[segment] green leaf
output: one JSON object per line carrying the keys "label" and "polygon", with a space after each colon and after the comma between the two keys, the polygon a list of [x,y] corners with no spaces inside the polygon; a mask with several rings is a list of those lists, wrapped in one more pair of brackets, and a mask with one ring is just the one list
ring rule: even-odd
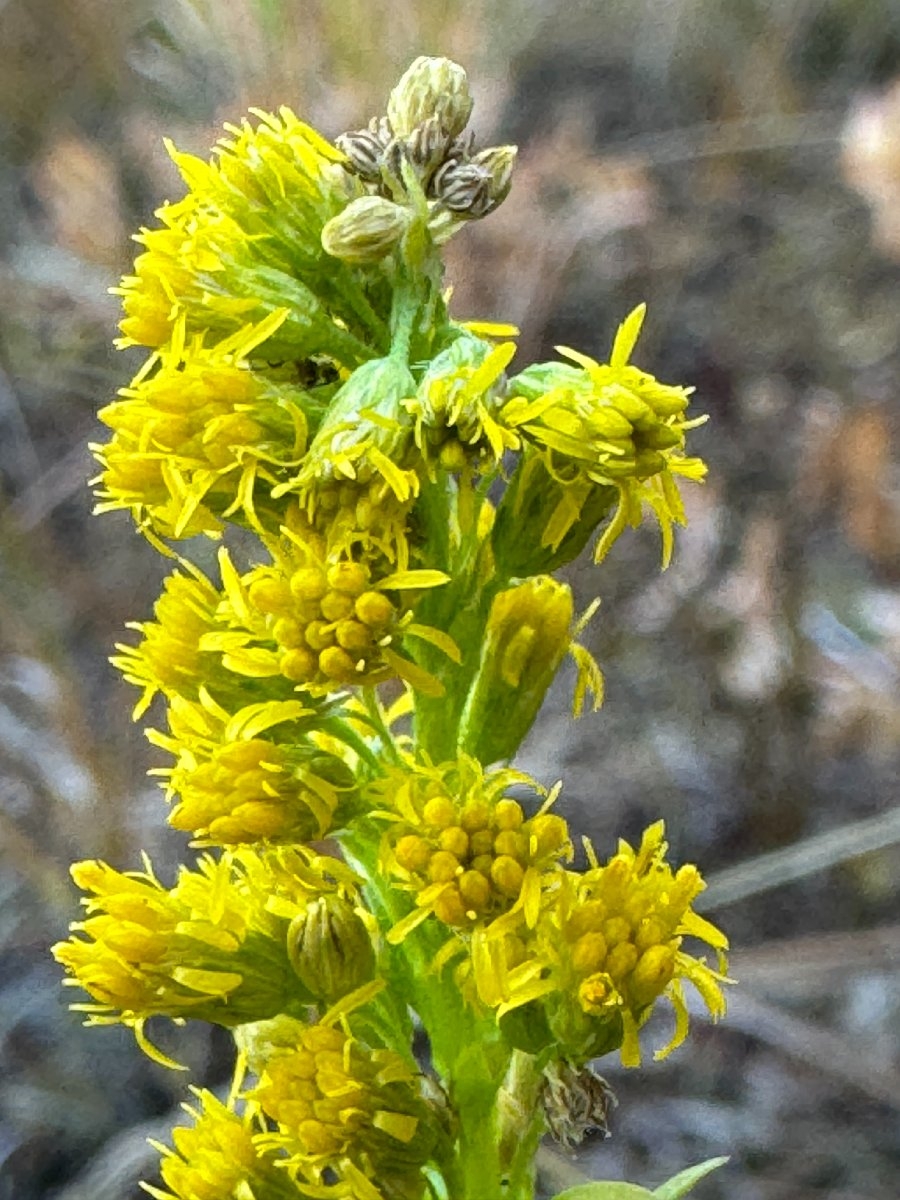
{"label": "green leaf", "polygon": [[713,1158],[684,1170],[663,1184],[652,1193],[655,1200],[679,1200],[689,1192],[697,1182],[714,1170],[725,1164],[728,1160],[727,1156]]}
{"label": "green leaf", "polygon": [[636,1185],[622,1182],[593,1182],[576,1186],[557,1194],[552,1200],[651,1200],[656,1194]]}
{"label": "green leaf", "polygon": [[717,1157],[686,1169],[653,1191],[626,1182],[593,1182],[577,1185],[557,1194],[552,1200],[680,1200],[705,1176],[728,1161],[728,1157]]}

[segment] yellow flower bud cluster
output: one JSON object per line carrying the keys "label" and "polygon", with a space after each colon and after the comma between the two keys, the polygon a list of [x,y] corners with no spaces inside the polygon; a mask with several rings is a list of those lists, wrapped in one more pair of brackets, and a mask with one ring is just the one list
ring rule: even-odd
{"label": "yellow flower bud cluster", "polygon": [[276,563],[239,576],[225,551],[219,555],[226,595],[219,610],[223,628],[204,637],[203,648],[221,653],[224,668],[251,678],[279,676],[312,695],[324,695],[347,686],[368,685],[398,676],[416,687],[440,694],[439,681],[399,653],[396,645],[406,635],[427,639],[458,660],[459,652],[446,633],[413,623],[411,609],[404,610],[392,597],[406,589],[415,591],[445,584],[447,575],[431,570],[406,571],[375,578],[367,563],[321,556],[321,539],[306,542],[286,530],[286,542],[272,548]]}
{"label": "yellow flower bud cluster", "polygon": [[414,418],[416,444],[432,476],[438,467],[446,471],[459,471],[467,465],[478,466],[498,463],[505,452],[519,448],[520,438],[497,420],[503,401],[504,372],[515,352],[515,343],[508,341],[492,347],[486,340],[461,330],[449,347],[437,355],[428,366],[414,394],[404,401],[404,407]]}
{"label": "yellow flower bud cluster", "polygon": [[320,1169],[347,1159],[378,1176],[418,1176],[422,1188],[419,1168],[427,1159],[434,1141],[434,1123],[427,1103],[421,1094],[416,1068],[391,1049],[369,1049],[337,1026],[319,1024],[303,1028],[293,1049],[272,1053],[257,1085],[248,1095],[268,1117],[280,1124],[279,1132],[271,1136],[272,1143]]}
{"label": "yellow flower bud cluster", "polygon": [[210,684],[210,669],[215,658],[200,649],[202,638],[217,627],[216,610],[221,598],[217,589],[197,571],[186,574],[176,571],[165,580],[162,594],[154,605],[155,620],[127,626],[141,634],[141,642],[136,646],[117,644],[118,655],[111,660],[127,681],[142,689],[142,696],[135,710],[135,720],[145,712],[158,691],[170,697],[178,695],[196,698],[200,687]]}
{"label": "yellow flower bud cluster", "polygon": [[[671,1042],[659,1055],[667,1054],[685,1039],[688,1016],[681,983],[685,978],[695,986],[715,1019],[725,1011],[721,989],[727,941],[720,931],[693,911],[690,903],[705,886],[696,867],[687,864],[674,872],[666,861],[663,822],[648,827],[637,850],[623,841],[605,865],[594,864],[582,874],[562,872],[550,903],[544,906],[534,932],[521,929],[513,947],[497,941],[495,952],[475,959],[476,980],[482,1000],[495,1006],[501,1016],[535,1000],[541,1001],[549,1023],[549,1036],[566,1055],[584,1060],[619,1046],[626,1066],[641,1061],[637,1033],[658,997],[667,996],[676,1012],[676,1030]],[[719,971],[681,949],[686,935],[707,942],[719,955]]]}
{"label": "yellow flower bud cluster", "polygon": [[88,917],[72,925],[73,937],[53,947],[54,956],[73,977],[66,981],[84,988],[97,1003],[83,1006],[91,1023],[121,1022],[140,1031],[143,1021],[152,1015],[191,1016],[228,1026],[276,1014],[313,1001],[292,970],[287,951],[288,916],[275,913],[274,896],[290,913],[306,902],[317,875],[295,850],[290,865],[243,849],[216,859],[204,855],[193,872],[182,867],[175,886],[168,891],[150,871],[122,873],[99,861],[76,863],[71,872],[77,885],[89,894],[83,901]]}
{"label": "yellow flower bud cluster", "polygon": [[295,683],[335,688],[349,683],[370,682],[385,670],[379,647],[390,638],[400,614],[388,596],[372,587],[371,571],[364,563],[345,561],[326,566],[300,566],[288,576],[273,568],[260,568],[248,584],[248,600],[253,609],[264,617],[268,633],[277,645],[280,672]]}
{"label": "yellow flower bud cluster", "polygon": [[443,924],[463,931],[487,924],[510,910],[522,910],[533,925],[547,874],[556,872],[562,860],[571,857],[572,847],[565,819],[545,810],[527,819],[521,804],[503,793],[515,784],[537,787],[529,778],[511,770],[484,774],[476,760],[463,758],[437,768],[425,768],[402,779],[390,777],[376,789],[395,811],[382,844],[382,866],[415,896],[416,910],[390,933],[390,940],[400,941],[407,930],[432,913]]}
{"label": "yellow flower bud cluster", "polygon": [[203,855],[196,870],[181,869],[174,887],[168,890],[157,880],[145,858],[145,871],[121,873],[103,863],[89,860],[71,868],[75,882],[89,894],[82,901],[89,916],[71,926],[73,937],[54,946],[53,954],[72,976],[67,983],[84,988],[97,1003],[78,1006],[94,1025],[120,1022],[134,1028],[143,1048],[161,1061],[166,1061],[143,1040],[142,1023],[151,1015],[192,1016],[229,1027],[286,1013],[304,1013],[320,998],[303,986],[293,967],[289,945],[293,922],[322,896],[337,895],[358,906],[358,878],[340,861],[297,848],[260,852],[244,849],[225,853],[218,859]]}
{"label": "yellow flower bud cluster", "polygon": [[185,1106],[194,1120],[192,1125],[176,1127],[172,1135],[173,1147],[164,1149],[160,1170],[165,1190],[146,1184],[141,1185],[156,1200],[220,1200],[225,1196],[253,1195],[254,1200],[284,1200],[297,1194],[293,1187],[285,1188],[285,1173],[275,1167],[273,1158],[265,1156],[254,1142],[256,1131],[248,1114],[241,1116],[224,1105],[208,1090],[195,1090],[200,1108]]}
{"label": "yellow flower bud cluster", "polygon": [[278,745],[260,738],[230,743],[215,749],[209,761],[192,768],[181,765],[172,770],[170,788],[181,797],[168,818],[171,826],[223,845],[262,840],[303,842],[322,837],[329,827],[333,807],[300,781],[292,778],[289,753]]}
{"label": "yellow flower bud cluster", "polygon": [[125,311],[120,345],[164,346],[181,314],[186,315],[188,332],[211,330],[225,337],[283,307],[291,309],[282,329],[268,342],[271,358],[297,359],[323,352],[350,366],[367,359],[365,340],[383,329],[377,319],[361,320],[358,296],[347,271],[320,248],[322,226],[346,206],[348,199],[361,192],[337,165],[341,153],[285,107],[276,114],[260,113],[258,125],[228,126],[230,135],[219,142],[216,161],[209,163],[168,148],[189,190],[185,199],[157,210],[164,228],[142,231],[138,238],[147,248],[119,289]]}
{"label": "yellow flower bud cluster", "polygon": [[114,433],[109,443],[92,447],[101,466],[98,511],[127,507],[139,526],[146,525],[161,536],[184,538],[203,533],[217,536],[223,526],[221,518],[241,510],[250,521],[255,521],[254,493],[260,481],[272,486],[283,480],[305,450],[307,430],[303,391],[278,385],[250,368],[248,357],[256,345],[268,338],[284,319],[283,310],[213,346],[205,346],[199,334],[186,346],[184,316],[177,320],[171,344],[151,357],[129,387],[120,390],[120,399],[100,410],[99,417]]}
{"label": "yellow flower bud cluster", "polygon": [[680,475],[699,481],[707,471],[701,459],[684,457],[685,432],[705,419],[686,420],[684,415],[693,389],[665,385],[628,362],[643,323],[646,305],[639,305],[618,329],[608,365],[561,346],[559,351],[579,366],[555,363],[532,366],[510,381],[509,398],[500,417],[541,453],[552,477],[565,479],[563,498],[547,516],[542,536],[543,544],[558,547],[576,521],[592,490],[613,486],[621,493],[618,511],[599,541],[595,557],[599,560],[627,524],[638,525],[643,502],[653,509],[663,533],[665,562],[671,553],[671,524],[684,524],[684,512],[673,476]]}

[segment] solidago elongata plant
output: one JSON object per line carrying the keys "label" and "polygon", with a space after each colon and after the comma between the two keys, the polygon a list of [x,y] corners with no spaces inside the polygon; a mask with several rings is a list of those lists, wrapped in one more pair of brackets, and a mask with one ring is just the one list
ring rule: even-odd
{"label": "solidago elongata plant", "polygon": [[[454,233],[498,207],[509,190],[515,147],[478,148],[466,130],[472,106],[464,70],[444,58],[418,58],[391,92],[386,114],[330,143],[285,108],[229,127],[209,163],[170,148],[188,192],[159,210],[160,225],[137,235],[143,249],[122,286],[121,344],[150,350],[134,381],[99,414],[112,436],[96,448],[100,510],[123,509],[174,566],[153,612],[113,661],[141,692],[136,717],[159,695],[166,724],[148,735],[169,758],[162,775],[171,821],[202,853],[166,887],[150,866],[124,873],[96,860],[73,866],[86,916],[54,950],[71,983],[89,993],[88,1024],[127,1024],[150,1056],[167,1062],[145,1031],[149,1017],[199,1018],[234,1030],[237,1070],[228,1100],[196,1088],[189,1123],[163,1152],[158,1200],[501,1200],[534,1196],[536,1146],[546,1131],[569,1146],[603,1123],[610,1092],[589,1063],[617,1051],[627,1067],[641,1064],[641,1027],[663,999],[675,1013],[667,1054],[688,1034],[687,983],[716,1018],[724,1012],[725,936],[691,908],[704,883],[694,865],[670,866],[662,821],[607,854],[584,839],[578,867],[572,832],[554,807],[558,792],[509,765],[565,658],[575,659],[574,714],[601,703],[602,674],[578,637],[596,605],[576,616],[570,588],[555,575],[591,541],[599,564],[625,529],[653,512],[669,562],[673,527],[685,521],[677,480],[701,480],[705,464],[685,453],[690,389],[662,383],[631,362],[645,308],[624,318],[606,361],[560,347],[558,359],[513,370],[515,328],[450,318],[440,249]],[[223,540],[214,580],[172,547],[198,535]],[[563,1193],[575,1200],[652,1195],[633,1184],[590,1183]],[[702,1164],[651,1193],[672,1200],[715,1164]]]}

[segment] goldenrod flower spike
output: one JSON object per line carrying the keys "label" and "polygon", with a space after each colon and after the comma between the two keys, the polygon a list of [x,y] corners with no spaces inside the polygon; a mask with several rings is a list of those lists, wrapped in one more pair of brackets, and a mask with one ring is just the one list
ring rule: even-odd
{"label": "goldenrod flower spike", "polygon": [[[72,868],[86,914],[53,950],[70,983],[88,993],[87,1024],[126,1024],[149,1056],[176,1068],[148,1037],[152,1018],[203,1019],[233,1030],[239,1059],[227,1103],[199,1090],[148,1193],[161,1200],[534,1200],[534,1152],[544,1130],[570,1144],[607,1116],[608,1092],[586,1064],[608,1052],[637,1067],[644,1023],[663,999],[675,1010],[667,1055],[688,1036],[688,984],[715,1019],[724,1013],[726,936],[691,907],[704,882],[695,866],[670,867],[661,821],[601,862],[588,841],[581,870],[556,783],[550,788],[511,766],[566,656],[575,660],[573,714],[600,707],[604,677],[584,639],[599,598],[577,618],[571,588],[557,574],[593,541],[596,563],[650,509],[662,531],[664,566],[685,516],[677,479],[702,480],[706,465],[688,452],[690,388],[662,383],[630,361],[647,311],[641,304],[618,327],[607,363],[561,346],[557,361],[515,367],[517,329],[504,323],[452,320],[441,249],[448,239],[501,204],[511,185],[516,147],[477,147],[468,126],[473,106],[465,70],[446,58],[421,56],[406,70],[378,116],[330,142],[285,108],[228,125],[209,162],[168,147],[187,191],[136,237],[142,249],[122,287],[121,346],[146,346],[145,363],[100,415],[110,439],[96,447],[98,512],[124,508],[150,544],[176,562],[149,619],[134,623],[112,661],[140,693],[134,717],[159,709],[149,740],[167,757],[151,772],[163,783],[170,824],[204,852],[166,888],[146,861],[138,873],[87,860]],[[190,559],[198,537],[223,541],[210,576]],[[427,1064],[415,1039],[418,1025],[429,1039]]]}

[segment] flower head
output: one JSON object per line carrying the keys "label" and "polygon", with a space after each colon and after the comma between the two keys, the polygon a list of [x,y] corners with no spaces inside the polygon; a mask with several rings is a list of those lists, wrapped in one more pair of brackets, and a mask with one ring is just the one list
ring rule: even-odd
{"label": "flower head", "polygon": [[412,609],[400,606],[402,593],[442,585],[448,577],[434,570],[413,570],[377,577],[366,563],[324,556],[321,545],[289,536],[275,552],[276,562],[239,576],[224,551],[220,555],[226,598],[220,612],[229,628],[203,638],[203,649],[222,652],[222,663],[228,670],[254,678],[280,676],[319,696],[352,685],[367,685],[398,677],[420,689],[439,695],[442,687],[436,679],[398,652],[397,645],[408,636],[430,641],[458,661],[458,650],[445,633],[414,622]]}
{"label": "flower head", "polygon": [[220,1102],[209,1090],[194,1090],[199,1107],[183,1106],[194,1121],[192,1125],[176,1127],[172,1134],[173,1147],[158,1146],[162,1153],[160,1171],[165,1190],[146,1184],[141,1185],[156,1200],[220,1200],[224,1197],[252,1195],[255,1200],[295,1200],[298,1193],[284,1171],[276,1168],[273,1158],[260,1151],[253,1140],[259,1131],[248,1109],[243,1116]]}
{"label": "flower head", "polygon": [[169,734],[150,731],[150,740],[176,756],[174,766],[152,772],[163,777],[168,797],[177,800],[169,815],[169,824],[204,841],[225,845],[261,841],[299,843],[321,838],[331,831],[341,797],[353,789],[353,775],[346,748],[316,727],[320,720],[319,708],[299,700],[265,701],[247,706],[230,715],[202,687],[197,703],[174,695],[168,708]]}
{"label": "flower head", "polygon": [[141,642],[136,646],[117,644],[118,655],[111,660],[127,681],[142,689],[142,695],[133,713],[136,720],[144,713],[158,692],[196,698],[200,688],[210,683],[210,670],[215,661],[200,649],[201,637],[216,628],[216,610],[220,600],[219,592],[197,569],[187,566],[186,573],[174,572],[165,580],[163,592],[154,605],[154,620],[141,623],[131,622],[128,627],[141,633]]}
{"label": "flower head", "polygon": [[226,853],[218,860],[203,855],[194,871],[181,868],[174,888],[165,889],[146,862],[144,871],[122,873],[99,861],[81,862],[72,868],[73,879],[85,892],[86,919],[72,925],[73,937],[53,947],[54,955],[72,976],[67,982],[88,991],[95,1003],[77,1006],[93,1025],[121,1022],[133,1028],[141,1039],[144,1020],[155,1015],[192,1016],[230,1027],[313,1003],[313,997],[303,988],[292,967],[286,947],[289,924],[319,893],[333,889],[334,874],[350,876],[344,865],[296,849],[259,855],[247,849]]}
{"label": "flower head", "polygon": [[507,341],[492,347],[488,342],[466,331],[460,331],[456,339],[430,362],[415,393],[403,402],[414,419],[414,437],[429,472],[433,475],[437,467],[457,471],[470,462],[477,466],[484,462],[497,465],[507,450],[516,450],[520,444],[520,438],[498,419],[505,370],[516,351],[515,342]]}
{"label": "flower head", "polygon": [[646,312],[642,304],[619,326],[608,365],[563,347],[559,352],[578,365],[544,364],[528,368],[510,383],[511,398],[501,411],[501,419],[538,450],[551,476],[560,482],[563,494],[553,511],[546,515],[541,543],[555,549],[567,536],[594,488],[616,488],[619,493],[618,510],[596,545],[595,559],[599,561],[625,526],[639,524],[643,503],[652,509],[662,530],[664,565],[671,556],[673,523],[684,524],[684,512],[675,480],[677,475],[700,481],[707,471],[701,459],[684,456],[685,432],[703,420],[684,417],[692,390],[663,384],[628,362]]}
{"label": "flower head", "polygon": [[590,653],[574,640],[597,606],[592,607],[580,621],[575,622],[571,588],[547,575],[523,580],[495,595],[488,617],[479,668],[467,699],[460,728],[460,745],[486,763],[512,757],[532,724],[561,662],[568,652],[574,657],[578,668],[574,708],[579,715],[588,691],[592,692],[595,710],[602,700],[603,686],[600,670]]}
{"label": "flower head", "polygon": [[[473,963],[480,999],[497,1008],[499,1017],[539,1000],[549,1024],[550,1036],[564,1056],[582,1061],[619,1047],[626,1066],[640,1063],[638,1032],[658,999],[665,996],[675,1009],[676,1025],[671,1042],[656,1055],[662,1058],[683,1042],[689,1022],[682,981],[693,983],[714,1018],[725,1014],[725,1000],[721,989],[727,941],[722,932],[694,912],[690,904],[705,885],[696,867],[687,864],[675,872],[665,860],[664,828],[661,821],[647,829],[637,850],[621,840],[616,854],[602,865],[596,862],[583,874],[566,873],[523,950],[519,940],[511,957],[501,938],[483,940]],[[685,936],[709,943],[719,956],[718,970],[681,949]]]}
{"label": "flower head", "polygon": [[186,318],[188,333],[210,330],[227,337],[283,308],[288,311],[281,325],[269,330],[265,351],[271,359],[296,359],[322,352],[351,367],[372,356],[366,342],[383,336],[384,329],[350,271],[325,253],[319,242],[324,224],[344,208],[355,191],[352,180],[337,166],[343,155],[285,107],[277,115],[257,111],[258,125],[227,126],[228,135],[219,142],[215,161],[206,162],[168,147],[189,190],[184,199],[157,211],[164,228],[144,231],[137,238],[146,248],[118,291],[123,298],[122,345],[141,344],[156,348],[167,343],[181,314]]}
{"label": "flower head", "polygon": [[279,1128],[264,1141],[303,1163],[323,1168],[349,1161],[386,1177],[412,1175],[422,1185],[419,1169],[427,1160],[436,1137],[433,1116],[421,1092],[418,1074],[409,1062],[389,1049],[369,1049],[338,1026],[320,1023],[301,1029],[295,1047],[271,1054],[257,1086],[247,1095]]}
{"label": "flower head", "polygon": [[[372,783],[372,801],[383,806],[376,815],[390,822],[382,841],[381,868],[415,896],[415,909],[388,934],[388,941],[400,942],[410,930],[432,915],[451,929],[467,932],[492,923],[499,929],[498,918],[508,913],[532,926],[536,923],[545,883],[558,871],[560,862],[573,852],[565,819],[547,811],[555,798],[524,774],[509,769],[484,772],[477,760],[462,755],[459,760],[435,767],[412,761]],[[527,819],[520,803],[504,794],[515,785],[525,785],[546,796],[546,802],[536,815]]]}
{"label": "flower head", "polygon": [[255,326],[251,325],[214,346],[205,346],[202,334],[186,343],[184,316],[176,320],[172,342],[150,358],[119,400],[100,411],[99,418],[114,431],[111,442],[93,447],[101,466],[98,512],[127,507],[140,528],[147,527],[159,535],[179,539],[202,533],[218,537],[225,518],[239,514],[251,524],[258,523],[256,508],[262,484],[270,491],[298,463],[305,449],[308,426],[307,412],[316,402],[298,388],[275,382],[250,369],[249,354],[285,319],[283,309]]}
{"label": "flower head", "polygon": [[335,396],[296,474],[273,490],[276,498],[291,492],[297,496],[299,507],[315,533],[326,536],[330,549],[350,555],[377,553],[405,568],[409,555],[406,531],[408,514],[419,492],[419,476],[408,464],[412,440],[412,421],[405,409],[404,399],[416,389],[413,377],[401,359],[374,359],[355,370]]}

